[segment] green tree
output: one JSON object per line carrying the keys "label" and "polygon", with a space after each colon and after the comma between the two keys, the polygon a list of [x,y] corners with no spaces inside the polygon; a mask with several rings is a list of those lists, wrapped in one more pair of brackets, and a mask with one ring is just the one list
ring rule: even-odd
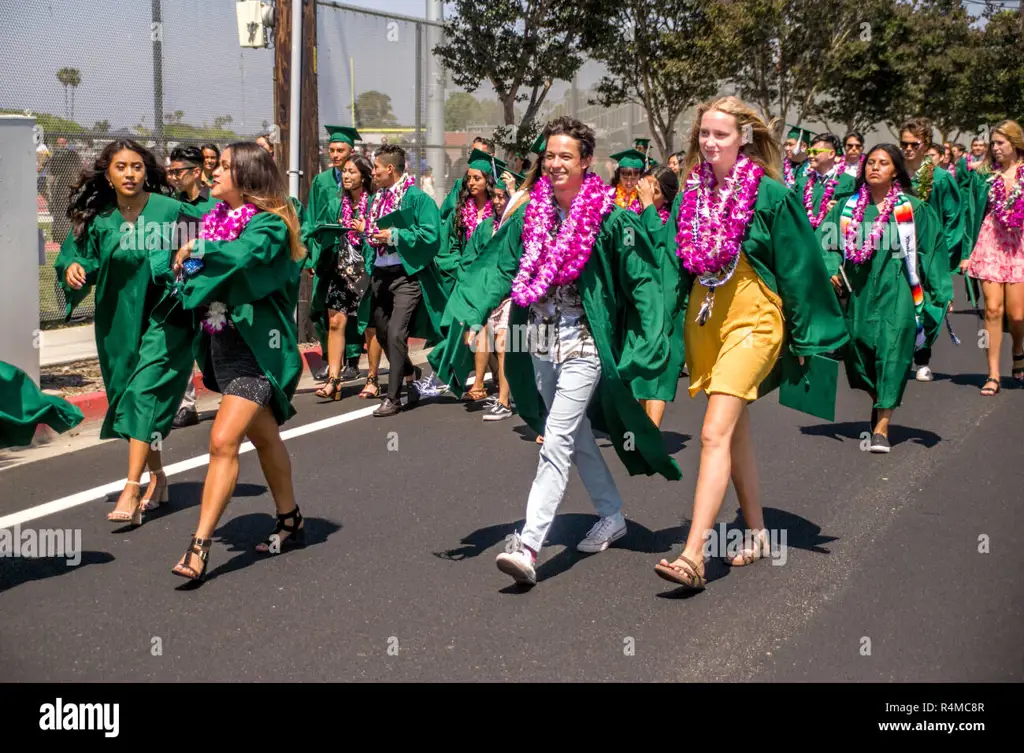
{"label": "green tree", "polygon": [[398,124],[392,110],[391,96],[372,90],[357,94],[354,103],[356,128],[381,127],[393,127]]}
{"label": "green tree", "polygon": [[661,155],[675,152],[675,125],[679,116],[697,102],[715,94],[720,76],[728,72],[726,61],[719,53],[720,48],[703,33],[709,23],[708,11],[714,0],[620,0],[609,19],[613,32],[599,38],[591,52],[609,70],[596,87],[596,97],[590,101],[608,107],[624,103],[635,103],[646,111],[651,133]]}
{"label": "green tree", "polygon": [[1024,16],[1018,13],[993,7],[988,9],[984,15],[987,22],[983,29],[971,29],[975,65],[970,72],[970,89],[966,107],[964,130],[975,134],[1003,119],[1021,119],[1024,115],[1024,68],[1019,64],[1024,57]]}
{"label": "green tree", "polygon": [[851,23],[855,31],[821,60],[819,96],[809,104],[806,115],[841,125],[839,137],[852,130],[864,131],[885,120],[903,85],[903,73],[893,65],[888,52],[898,44],[906,32],[905,25],[897,16],[895,0],[842,0],[841,14],[845,17],[847,29]]}
{"label": "green tree", "polygon": [[[495,130],[494,138],[507,152],[525,153],[538,131],[535,120],[552,85],[556,80],[570,81],[583,65],[584,51],[594,45],[594,36],[605,33],[611,0],[487,0],[452,0],[453,15],[444,24],[445,41],[432,50],[455,83],[472,94],[486,81],[492,86],[502,107],[503,126]],[[526,103],[526,108],[517,122],[516,103]],[[518,121],[519,127],[513,136],[513,128]]]}
{"label": "green tree", "polygon": [[470,126],[482,124],[496,125],[502,122],[502,107],[496,102],[479,100],[471,94],[464,92],[456,92],[448,96],[445,103],[445,129],[449,131],[466,131]]}
{"label": "green tree", "polygon": [[102,121],[97,121],[94,123],[93,130],[104,134],[109,133],[111,126],[108,120],[104,120]]}

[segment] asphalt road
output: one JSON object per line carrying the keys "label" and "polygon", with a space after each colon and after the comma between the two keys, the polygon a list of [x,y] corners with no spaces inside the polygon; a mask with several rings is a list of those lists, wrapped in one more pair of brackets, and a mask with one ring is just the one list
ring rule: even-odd
{"label": "asphalt road", "polygon": [[[663,423],[665,440],[684,471],[682,482],[625,475],[607,441],[601,441],[626,502],[629,534],[604,553],[583,556],[574,547],[597,518],[575,473],[541,559],[538,586],[524,591],[494,567],[507,535],[521,527],[539,447],[518,417],[490,424],[454,401],[431,401],[389,420],[364,417],[287,440],[311,544],[269,559],[249,552],[273,527],[273,505],[254,452],[242,455],[238,489],[216,533],[208,582],[196,589],[170,573],[195,528],[205,465],[171,476],[171,503],[133,531],[105,521],[114,500],[96,500],[23,524],[22,529],[79,529],[83,557],[76,567],[60,559],[0,558],[0,679],[10,681],[448,681],[764,681],[1021,681],[1024,677],[1024,552],[1016,533],[1023,529],[1021,469],[1023,391],[1009,385],[995,399],[979,397],[985,359],[976,346],[977,318],[960,312],[952,318],[963,344],[955,348],[944,333],[933,360],[936,382],[910,384],[891,431],[893,453],[873,456],[858,447],[870,413],[869,399],[841,382],[835,424],[782,408],[773,395],[752,408],[767,525],[785,538],[785,558],[733,570],[712,560],[707,591],[685,598],[652,571],[659,558],[677,553],[686,531],[699,459],[704,398],[688,399],[684,382]],[[0,517],[125,478],[125,444],[109,442],[0,471]],[[211,422],[174,432],[164,445],[167,464],[205,454]],[[356,397],[325,405],[302,393],[289,429],[368,407]],[[719,520],[736,524],[739,508],[731,490]],[[1009,374],[1009,345],[1004,345],[1005,374]]]}

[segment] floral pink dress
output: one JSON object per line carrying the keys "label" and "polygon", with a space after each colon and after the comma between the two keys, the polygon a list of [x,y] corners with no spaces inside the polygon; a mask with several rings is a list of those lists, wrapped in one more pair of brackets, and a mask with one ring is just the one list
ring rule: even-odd
{"label": "floral pink dress", "polygon": [[980,229],[977,242],[971,255],[967,272],[970,277],[985,281],[1001,283],[1024,283],[1024,232],[1021,228],[1009,230],[996,220],[993,212],[987,212]]}

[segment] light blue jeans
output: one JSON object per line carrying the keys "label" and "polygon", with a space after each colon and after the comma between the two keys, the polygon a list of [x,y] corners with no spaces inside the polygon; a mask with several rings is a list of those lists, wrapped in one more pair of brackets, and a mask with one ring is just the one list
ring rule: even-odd
{"label": "light blue jeans", "polygon": [[521,535],[522,543],[535,551],[540,550],[564,496],[572,462],[577,466],[582,481],[598,513],[602,518],[621,512],[622,500],[611,473],[600,452],[586,413],[587,406],[595,393],[601,377],[601,366],[598,357],[574,358],[560,364],[534,356],[532,360],[538,389],[548,409],[537,472],[530,492],[524,529]]}

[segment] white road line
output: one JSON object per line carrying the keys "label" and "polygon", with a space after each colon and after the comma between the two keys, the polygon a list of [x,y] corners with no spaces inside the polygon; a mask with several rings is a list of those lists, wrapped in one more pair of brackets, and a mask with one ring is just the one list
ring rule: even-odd
{"label": "white road line", "polygon": [[[105,499],[110,493],[119,493],[124,487],[126,478],[21,511],[0,517],[0,529],[9,528],[72,508],[99,499]],[[376,408],[376,404],[371,406],[297,427],[281,432],[282,439],[286,440],[329,428],[371,415]],[[168,477],[204,466],[209,463],[209,453],[165,466],[165,473]],[[252,451],[254,447],[251,442],[246,442],[241,445],[240,454]],[[140,483],[148,484],[149,473],[145,471]]]}

